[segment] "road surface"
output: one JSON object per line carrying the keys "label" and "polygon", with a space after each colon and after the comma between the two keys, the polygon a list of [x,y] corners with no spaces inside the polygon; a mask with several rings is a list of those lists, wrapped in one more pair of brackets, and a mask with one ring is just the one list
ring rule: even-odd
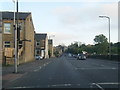
{"label": "road surface", "polygon": [[[76,58],[70,57],[64,55],[60,57],[52,60],[51,61],[51,62],[42,65],[37,65],[31,66],[32,68],[32,70],[23,74],[21,77],[14,80],[12,80],[8,83],[3,85],[3,88],[13,88],[11,89],[18,88],[56,88],[100,88],[98,89],[103,90],[106,88],[118,88],[119,85],[118,80],[118,66],[119,62],[110,61],[106,60],[91,59],[87,58],[87,60],[77,60]],[[40,63],[42,61],[36,61]],[[27,65],[26,66],[27,68]]]}

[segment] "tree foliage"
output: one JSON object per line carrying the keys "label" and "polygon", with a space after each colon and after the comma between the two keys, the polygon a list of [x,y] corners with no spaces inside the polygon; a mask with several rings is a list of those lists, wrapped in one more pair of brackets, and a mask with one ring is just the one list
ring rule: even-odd
{"label": "tree foliage", "polygon": [[98,44],[103,43],[107,43],[107,39],[106,36],[105,36],[102,34],[98,35],[96,35],[94,39],[95,43]]}
{"label": "tree foliage", "polygon": [[[78,45],[78,42],[71,43],[71,45],[69,45],[67,50],[65,51],[67,52],[75,54],[82,53],[82,51],[85,51],[89,54],[107,55],[109,50],[109,44],[107,40],[106,36],[105,36],[102,34],[98,35],[96,35],[94,39],[94,40],[96,44],[94,45],[86,45],[84,44]],[[120,54],[120,42],[116,42],[118,43],[113,43],[115,44],[111,43],[111,50],[112,54]]]}

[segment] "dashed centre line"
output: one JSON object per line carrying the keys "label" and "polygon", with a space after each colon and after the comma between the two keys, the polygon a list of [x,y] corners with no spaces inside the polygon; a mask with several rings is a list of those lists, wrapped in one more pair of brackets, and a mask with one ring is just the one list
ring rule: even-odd
{"label": "dashed centre line", "polygon": [[44,67],[50,63],[49,61],[48,63],[44,64],[41,66],[39,66],[39,68],[34,70],[34,72],[39,71],[41,69],[43,68],[41,67]]}

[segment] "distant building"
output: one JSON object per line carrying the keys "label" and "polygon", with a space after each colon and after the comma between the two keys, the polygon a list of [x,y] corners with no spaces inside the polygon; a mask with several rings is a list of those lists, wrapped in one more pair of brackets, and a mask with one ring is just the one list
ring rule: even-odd
{"label": "distant building", "polygon": [[44,58],[49,58],[48,53],[48,38],[47,34],[37,33],[35,35],[35,55],[38,55],[43,57]]}
{"label": "distant building", "polygon": [[[34,24],[33,26],[32,16],[30,12],[19,12],[19,26],[21,26],[20,34],[19,49],[19,60],[18,60],[19,62],[17,63],[23,63],[28,62],[34,60]],[[13,64],[14,62],[14,44],[15,46],[14,40],[15,36],[14,35],[14,30],[13,26],[14,22],[14,12],[1,12],[2,14],[2,43],[3,55],[4,59],[3,57],[3,63],[6,60],[9,64]],[[25,41],[23,40],[29,40],[32,42]]]}
{"label": "distant building", "polygon": [[53,48],[55,49],[53,50],[54,52],[55,57],[56,56],[60,56],[64,53],[67,48],[68,47],[61,45],[59,45]]}
{"label": "distant building", "polygon": [[54,46],[54,55],[57,57],[62,55],[63,51],[61,47],[60,46],[56,46],[55,48]]}
{"label": "distant building", "polygon": [[54,40],[50,39],[48,41],[48,51],[49,57],[53,57],[53,41]]}

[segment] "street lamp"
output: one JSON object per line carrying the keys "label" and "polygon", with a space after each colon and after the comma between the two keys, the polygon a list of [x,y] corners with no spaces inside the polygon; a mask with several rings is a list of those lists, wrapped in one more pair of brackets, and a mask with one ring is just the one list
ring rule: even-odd
{"label": "street lamp", "polygon": [[17,32],[16,28],[17,30],[16,25],[15,18],[16,6],[16,0],[13,0],[14,6],[14,23],[13,28],[14,26],[14,45],[15,43],[14,48],[14,55],[15,53],[14,62],[14,73],[17,73]]}
{"label": "street lamp", "polygon": [[[18,55],[18,17],[19,19],[18,12],[18,0],[13,0],[14,5],[14,26],[13,24],[14,28],[14,33],[15,31],[14,38],[15,44],[14,49],[15,47],[15,52],[14,65],[14,73],[17,73],[17,69]],[[16,9],[17,11],[17,24],[15,21],[16,20],[15,13]]]}
{"label": "street lamp", "polygon": [[106,16],[98,16],[101,18],[107,18],[108,20],[109,26],[108,24],[109,28],[109,59],[111,59],[111,49],[110,36],[110,17]]}
{"label": "street lamp", "polygon": [[55,35],[50,35],[49,38],[50,40],[50,37],[55,37]]}

